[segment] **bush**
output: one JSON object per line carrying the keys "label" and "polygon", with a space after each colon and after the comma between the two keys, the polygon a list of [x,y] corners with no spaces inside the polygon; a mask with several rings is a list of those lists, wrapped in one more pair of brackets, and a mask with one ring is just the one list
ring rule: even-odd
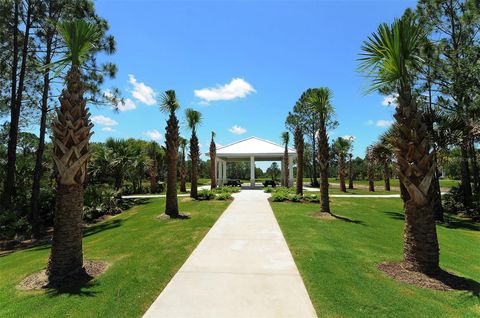
{"label": "bush", "polygon": [[265,194],[266,193],[271,193],[273,192],[275,188],[274,188],[270,186],[266,187],[264,189]]}
{"label": "bush", "polygon": [[96,219],[102,216],[107,215],[113,215],[121,213],[122,211],[121,207],[123,203],[120,193],[108,188],[103,188],[99,186],[91,186],[86,188],[84,198],[83,219],[88,222],[91,222]]}
{"label": "bush", "polygon": [[215,194],[212,190],[204,189],[198,193],[198,200],[211,200],[215,198]]}
{"label": "bush", "polygon": [[458,214],[462,214],[469,217],[480,217],[480,201],[474,201],[469,209],[465,207],[463,201],[463,188],[459,186],[455,186],[451,188],[449,192],[444,195],[442,201],[443,207],[447,213]]}
{"label": "bush", "polygon": [[318,203],[320,202],[320,198],[319,195],[313,194],[309,194],[311,195],[307,195],[303,197],[305,201],[312,203]]}
{"label": "bush", "polygon": [[232,195],[230,193],[224,192],[225,193],[220,193],[216,195],[216,200],[228,200],[232,198]]}
{"label": "bush", "polygon": [[224,193],[231,193],[229,194],[240,192],[240,187],[233,187],[221,186],[212,190],[213,192],[217,194]]}
{"label": "bush", "polygon": [[298,194],[292,194],[288,196],[288,199],[293,202],[301,202],[303,198],[303,196]]}

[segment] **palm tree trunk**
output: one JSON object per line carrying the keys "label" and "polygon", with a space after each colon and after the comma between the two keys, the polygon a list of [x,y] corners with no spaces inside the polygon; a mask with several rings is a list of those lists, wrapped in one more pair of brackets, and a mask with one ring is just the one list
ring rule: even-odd
{"label": "palm tree trunk", "polygon": [[196,135],[195,129],[193,127],[192,132],[192,136],[190,142],[190,151],[192,167],[191,170],[191,184],[190,197],[197,199],[198,197],[198,184],[197,180],[198,176],[198,170],[199,150],[198,139]]}
{"label": "palm tree trunk", "polygon": [[213,189],[217,187],[216,170],[217,163],[216,162],[216,145],[213,138],[214,134],[212,132],[212,138],[210,146],[210,171],[211,185],[211,189]]}
{"label": "palm tree trunk", "polygon": [[352,156],[350,153],[349,160],[349,184],[348,188],[350,189],[354,189],[353,180],[353,167],[352,160]]}
{"label": "palm tree trunk", "polygon": [[342,154],[339,159],[339,173],[340,185],[340,189],[342,192],[346,192],[345,173],[345,160]]}
{"label": "palm tree trunk", "polygon": [[370,192],[374,192],[375,191],[374,180],[374,173],[371,161],[373,159],[369,158],[366,160],[368,161],[367,166],[367,175],[368,179],[369,189]]}
{"label": "palm tree trunk", "polygon": [[390,191],[390,174],[388,162],[387,160],[384,160],[383,165],[384,165],[383,169],[384,181],[384,185],[385,191]]}
{"label": "palm tree trunk", "polygon": [[83,272],[82,233],[83,185],[58,185],[56,199],[54,225],[54,232],[51,253],[48,265],[47,272],[51,282],[60,282],[64,277]]}
{"label": "palm tree trunk", "polygon": [[166,203],[165,210],[165,214],[173,218],[179,217],[177,193],[177,167],[178,151],[179,137],[178,120],[176,117],[174,112],[172,111],[167,122],[166,134],[165,138],[166,142],[167,178]]}
{"label": "palm tree trunk", "polygon": [[477,162],[477,156],[474,142],[472,138],[470,138],[470,143],[469,141],[470,147],[469,151],[470,155],[470,159],[472,167],[472,173],[474,184],[474,191],[477,196],[480,196],[480,173]]}
{"label": "palm tree trunk", "polygon": [[316,141],[315,135],[315,131],[312,135],[312,177],[313,181],[312,182],[312,186],[315,187],[318,185],[317,175],[316,168],[316,144],[315,139]]}
{"label": "palm tree trunk", "polygon": [[185,151],[183,148],[182,157],[182,158],[180,166],[180,192],[186,192],[186,170],[185,155]]}
{"label": "palm tree trunk", "polygon": [[289,187],[289,175],[288,171],[289,167],[289,163],[288,150],[285,150],[285,152],[283,158],[283,165],[284,171],[282,171],[283,173],[283,184],[285,187]]}
{"label": "palm tree trunk", "polygon": [[398,163],[398,174],[404,189],[402,196],[404,203],[405,224],[404,231],[404,264],[407,269],[428,274],[436,273],[439,269],[439,251],[432,200],[433,192],[432,181],[434,177],[435,167],[430,147],[428,128],[425,122],[421,119],[422,114],[418,111],[416,103],[412,96],[410,87],[404,86],[399,91],[398,101],[399,105],[396,109],[395,117],[399,126],[398,132],[399,137],[394,140],[394,144]]}
{"label": "palm tree trunk", "polygon": [[433,144],[433,161],[435,165],[435,174],[433,182],[434,191],[433,198],[433,207],[435,215],[435,220],[439,222],[443,222],[444,220],[444,216],[442,203],[440,183],[439,181],[440,179],[440,174],[438,169],[437,158],[437,149],[435,144]]}
{"label": "palm tree trunk", "polygon": [[321,121],[320,125],[318,141],[318,155],[320,175],[320,184],[321,206],[321,212],[330,213],[329,197],[329,193],[328,186],[329,188],[328,177],[328,165],[329,159],[328,138],[326,132],[325,122]]}

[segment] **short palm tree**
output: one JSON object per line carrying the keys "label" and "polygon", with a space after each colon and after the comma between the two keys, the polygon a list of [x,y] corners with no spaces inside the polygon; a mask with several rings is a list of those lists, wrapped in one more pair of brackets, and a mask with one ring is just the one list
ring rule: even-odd
{"label": "short palm tree", "polygon": [[372,147],[372,155],[378,162],[382,164],[383,168],[383,172],[384,182],[385,191],[390,191],[390,164],[392,160],[393,151],[388,144],[381,142],[376,142]]}
{"label": "short palm tree", "polygon": [[185,153],[187,145],[187,140],[184,138],[180,137],[179,141],[179,145],[181,150],[181,157],[179,173],[180,173],[180,192],[186,192],[186,153]]}
{"label": "short palm tree", "polygon": [[368,187],[370,192],[374,192],[375,190],[375,184],[374,186],[375,177],[374,179],[375,173],[374,175],[375,162],[374,160],[375,158],[372,153],[372,146],[368,146],[366,152],[365,159],[367,166],[367,171]]}
{"label": "short palm tree", "polygon": [[353,160],[352,162],[353,154],[351,153],[348,154],[349,158],[349,184],[348,189],[354,189],[353,180],[354,179],[353,172]]}
{"label": "short palm tree", "polygon": [[175,113],[179,108],[180,106],[176,98],[175,90],[168,90],[162,95],[161,110],[169,115],[167,122],[165,138],[166,146],[167,177],[166,201],[165,210],[165,214],[172,218],[181,218],[178,207],[177,186],[177,165],[179,141],[180,138],[178,120]]}
{"label": "short palm tree", "polygon": [[345,160],[351,147],[351,141],[348,139],[342,137],[338,137],[333,144],[334,153],[335,153],[338,159],[338,171],[340,182],[340,189],[342,192],[346,192],[346,181]]}
{"label": "short palm tree", "polygon": [[334,110],[331,101],[333,94],[330,88],[322,87],[317,89],[312,90],[309,96],[308,101],[310,107],[318,119],[319,123],[318,138],[317,137],[318,147],[318,157],[321,183],[320,181],[321,208],[321,212],[330,213],[328,182],[329,150],[327,128],[333,124],[333,120]]}
{"label": "short palm tree", "polygon": [[190,140],[190,146],[191,170],[191,186],[190,197],[197,199],[198,197],[198,168],[200,156],[200,152],[198,138],[196,134],[196,127],[202,122],[201,112],[189,108],[185,110],[185,115],[187,122],[187,124],[192,133]]}
{"label": "short palm tree", "polygon": [[401,195],[404,202],[405,225],[404,232],[404,266],[408,269],[425,273],[436,273],[439,269],[439,251],[432,200],[434,191],[432,184],[435,172],[435,168],[428,138],[428,127],[417,104],[417,96],[412,88],[416,74],[420,68],[422,61],[419,55],[421,45],[425,38],[423,29],[411,17],[405,16],[401,19],[397,19],[391,25],[381,24],[376,32],[365,41],[362,50],[360,70],[366,72],[373,79],[371,89],[375,90],[387,86],[394,87],[398,95],[398,105],[394,116],[398,130],[398,135],[392,141],[398,164],[398,175],[401,183],[405,189]]}
{"label": "short palm tree", "polygon": [[300,126],[296,125],[298,126],[295,126],[294,135],[294,139],[295,147],[297,155],[297,168],[296,189],[296,194],[303,194],[303,180],[304,158],[304,139],[303,132]]}
{"label": "short palm tree", "polygon": [[209,150],[210,160],[210,169],[211,185],[211,189],[213,189],[217,187],[216,181],[216,145],[214,140],[215,136],[215,132],[211,131],[211,141]]}
{"label": "short palm tree", "polygon": [[123,184],[125,173],[127,169],[135,158],[135,155],[128,141],[123,139],[118,139],[108,138],[105,143],[107,150],[109,164],[113,172],[114,178],[114,184],[115,190],[119,191],[123,188]]}
{"label": "short palm tree", "polygon": [[59,24],[58,29],[67,49],[66,56],[56,63],[63,66],[69,65],[70,68],[65,79],[66,85],[59,98],[60,106],[52,125],[53,135],[53,157],[55,165],[57,186],[53,236],[51,253],[47,269],[48,280],[53,284],[64,281],[67,276],[85,273],[83,266],[82,233],[83,191],[86,182],[87,164],[91,154],[89,147],[89,142],[93,125],[90,120],[90,115],[84,97],[85,85],[82,80],[81,68],[88,54],[92,52],[100,37],[100,33],[97,27],[84,21],[74,21]]}
{"label": "short palm tree", "polygon": [[283,158],[283,165],[284,167],[282,173],[283,173],[283,177],[282,184],[287,187],[289,187],[289,173],[288,175],[289,165],[288,146],[290,137],[289,136],[289,131],[284,131],[281,136],[284,146],[285,146]]}

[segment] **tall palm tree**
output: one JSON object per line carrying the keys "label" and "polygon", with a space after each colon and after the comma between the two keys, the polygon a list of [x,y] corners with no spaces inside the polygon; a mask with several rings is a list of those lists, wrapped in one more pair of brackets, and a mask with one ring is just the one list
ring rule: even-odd
{"label": "tall palm tree", "polygon": [[368,146],[366,151],[365,160],[367,164],[367,171],[368,187],[370,192],[374,192],[375,190],[374,179],[375,181],[374,174],[374,168],[375,164],[374,160],[375,158],[372,153],[372,146]]}
{"label": "tall palm tree", "polygon": [[319,121],[318,138],[318,155],[320,175],[321,212],[330,213],[328,182],[329,149],[327,129],[334,125],[333,117],[334,111],[331,101],[333,94],[329,88],[323,87],[312,90],[308,99],[309,105]]}
{"label": "tall palm tree", "polygon": [[180,169],[179,174],[180,172],[180,192],[186,192],[186,156],[185,152],[187,145],[187,140],[184,138],[180,137],[179,141],[179,145],[181,149],[181,154]]}
{"label": "tall palm tree", "polygon": [[66,56],[56,63],[62,66],[70,65],[65,81],[66,85],[59,98],[60,106],[52,125],[53,135],[53,157],[55,165],[57,186],[53,235],[51,252],[47,269],[48,280],[53,284],[63,281],[67,276],[77,274],[84,274],[83,262],[82,235],[83,190],[85,185],[88,161],[91,155],[89,147],[89,142],[93,125],[90,120],[90,115],[84,97],[85,86],[82,80],[81,68],[88,54],[92,52],[95,45],[100,39],[100,32],[95,26],[84,21],[75,21],[58,24],[58,29],[67,49]]}
{"label": "tall palm tree", "polygon": [[193,132],[190,139],[190,146],[191,170],[191,186],[190,197],[197,199],[198,195],[198,180],[197,182],[198,174],[198,168],[200,153],[198,138],[196,134],[196,127],[202,122],[201,112],[189,108],[185,110],[185,115],[189,129]]}
{"label": "tall palm tree", "polygon": [[296,194],[303,194],[303,186],[304,152],[304,139],[303,132],[300,126],[296,125],[294,132],[294,140],[297,156],[297,167],[296,190]]}
{"label": "tall palm tree", "polygon": [[388,144],[382,142],[378,142],[372,146],[372,155],[378,162],[382,164],[383,168],[383,172],[384,182],[385,191],[390,191],[390,165],[393,155],[393,151]]}
{"label": "tall palm tree", "polygon": [[167,177],[166,201],[165,210],[165,214],[172,218],[181,218],[178,207],[177,186],[177,165],[179,141],[180,138],[178,120],[175,113],[180,107],[174,90],[166,90],[162,97],[161,110],[164,112],[169,114],[169,118],[167,122],[165,138],[166,146]]}
{"label": "tall palm tree", "polygon": [[371,35],[362,47],[360,70],[368,73],[373,80],[371,89],[375,90],[387,86],[394,87],[398,95],[398,105],[394,116],[398,128],[397,137],[392,140],[398,164],[398,176],[405,190],[401,193],[404,203],[405,224],[404,233],[404,266],[408,269],[425,273],[436,273],[439,269],[439,250],[432,201],[434,189],[431,184],[434,177],[435,168],[428,138],[428,128],[417,105],[417,96],[412,88],[415,76],[419,69],[422,61],[419,55],[419,48],[425,37],[423,28],[406,15],[400,19],[395,20],[391,25],[381,24],[376,32]]}
{"label": "tall palm tree", "polygon": [[217,187],[216,181],[216,145],[214,140],[215,136],[215,132],[211,131],[211,140],[209,152],[210,158],[210,167],[211,185],[211,189],[213,189]]}
{"label": "tall palm tree", "polygon": [[351,153],[348,154],[349,158],[349,184],[348,189],[354,189],[353,180],[353,164],[352,160],[353,154]]}
{"label": "tall palm tree", "polygon": [[289,140],[289,131],[284,131],[281,136],[284,146],[285,146],[283,158],[283,165],[284,167],[282,172],[283,174],[283,178],[282,182],[284,186],[289,187],[289,175],[288,173],[289,165],[288,146]]}
{"label": "tall palm tree", "polygon": [[351,147],[351,141],[348,139],[341,137],[339,137],[334,141],[333,146],[334,152],[338,157],[338,171],[340,182],[340,189],[342,192],[346,192],[346,186],[345,179],[346,181],[345,163],[345,159]]}

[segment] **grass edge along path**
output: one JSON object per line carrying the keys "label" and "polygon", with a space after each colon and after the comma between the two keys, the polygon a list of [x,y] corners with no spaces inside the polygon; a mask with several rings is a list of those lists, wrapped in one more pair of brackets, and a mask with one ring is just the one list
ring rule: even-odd
{"label": "grass edge along path", "polygon": [[84,255],[85,259],[106,261],[110,265],[107,271],[94,280],[91,286],[70,290],[64,293],[58,293],[53,290],[41,291],[22,291],[16,289],[16,285],[25,277],[46,267],[50,249],[50,244],[16,252],[0,258],[0,317],[141,317],[189,256],[230,203],[229,201],[204,201],[184,202],[179,198],[180,211],[191,213],[191,220],[156,220],[157,216],[164,212],[165,199],[150,199],[146,204],[137,206],[115,217],[88,228],[84,233]]}
{"label": "grass edge along path", "polygon": [[[402,201],[398,199],[378,199],[360,200],[335,197],[332,201],[332,212],[355,221],[349,222],[338,220],[322,220],[311,217],[319,208],[318,204],[271,203],[272,208],[306,286],[318,315],[324,317],[478,317],[480,313],[480,296],[466,291],[450,291],[446,292],[424,289],[393,280],[378,269],[377,265],[385,261],[401,261],[403,253],[403,224]],[[480,282],[480,249],[476,248],[480,245],[480,225],[453,219],[448,227],[441,225],[437,227],[441,252],[441,265],[444,269],[473,280]]]}

